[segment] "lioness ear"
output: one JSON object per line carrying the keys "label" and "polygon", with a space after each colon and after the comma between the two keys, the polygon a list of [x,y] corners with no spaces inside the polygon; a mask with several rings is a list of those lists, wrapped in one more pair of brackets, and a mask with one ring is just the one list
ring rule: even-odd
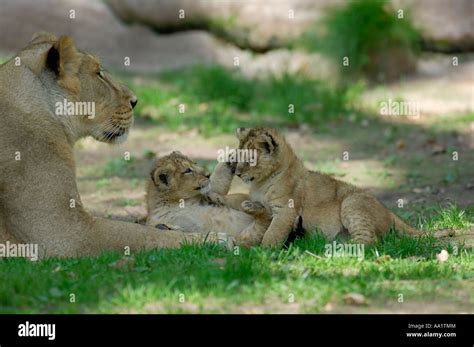
{"label": "lioness ear", "polygon": [[265,151],[270,154],[275,153],[273,152],[277,149],[278,145],[274,138],[271,134],[264,134],[259,137],[258,142],[264,150]]}
{"label": "lioness ear", "polygon": [[54,35],[50,33],[44,31],[40,31],[33,34],[33,35],[30,41],[30,45],[31,44],[42,42],[57,41],[57,37]]}
{"label": "lioness ear", "polygon": [[68,36],[61,36],[51,48],[48,52],[46,60],[46,67],[55,73],[61,86],[73,92],[78,93],[80,88],[79,80],[77,76],[80,64],[80,57],[75,46],[72,38]]}
{"label": "lioness ear", "polygon": [[235,133],[237,138],[240,140],[241,140],[247,136],[250,130],[249,128],[245,128],[241,127],[242,128],[237,128]]}

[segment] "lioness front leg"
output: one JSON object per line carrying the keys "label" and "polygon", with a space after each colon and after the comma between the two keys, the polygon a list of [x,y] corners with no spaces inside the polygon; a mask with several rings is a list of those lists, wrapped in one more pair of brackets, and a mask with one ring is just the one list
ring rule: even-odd
{"label": "lioness front leg", "polygon": [[184,244],[188,244],[195,243],[200,244],[206,242],[223,244],[228,247],[233,243],[233,239],[229,236],[223,233],[210,233],[206,234],[200,233],[184,232],[176,230],[165,230],[161,231],[155,228],[143,226],[136,224],[104,219],[95,219],[93,227],[90,231],[92,235],[90,242],[96,245],[90,249],[97,249],[92,253],[96,254],[105,249],[118,251],[122,251],[126,248],[136,252],[146,250],[161,248],[178,248]]}
{"label": "lioness front leg", "polygon": [[295,208],[284,208],[279,211],[275,212],[272,220],[270,224],[263,237],[262,244],[263,246],[276,247],[281,246],[285,242],[292,230],[297,214]]}

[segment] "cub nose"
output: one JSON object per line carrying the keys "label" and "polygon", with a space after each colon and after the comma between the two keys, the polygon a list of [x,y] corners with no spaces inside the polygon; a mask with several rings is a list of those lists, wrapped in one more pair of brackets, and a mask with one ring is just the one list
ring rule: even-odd
{"label": "cub nose", "polygon": [[130,101],[130,102],[132,109],[136,107],[134,106],[136,106],[138,102],[138,98],[135,96],[133,96],[131,100]]}

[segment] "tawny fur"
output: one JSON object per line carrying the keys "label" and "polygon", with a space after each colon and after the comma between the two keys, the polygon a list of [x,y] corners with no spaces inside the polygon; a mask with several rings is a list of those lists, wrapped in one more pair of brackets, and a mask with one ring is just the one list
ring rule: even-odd
{"label": "tawny fur", "polygon": [[148,215],[146,224],[151,226],[160,227],[163,223],[185,232],[197,232],[205,234],[209,232],[219,233],[223,232],[235,238],[236,244],[242,246],[248,246],[258,243],[270,222],[270,216],[262,205],[246,201],[241,202],[238,210],[227,204],[226,199],[236,202],[231,195],[226,196],[233,178],[232,168],[227,163],[219,163],[211,176],[201,167],[185,156],[178,152],[173,152],[172,154],[159,158],[154,166],[147,184],[147,205]]}
{"label": "tawny fur", "polygon": [[[0,242],[29,243],[39,244],[40,256],[76,256],[95,255],[105,250],[123,251],[127,246],[133,251],[166,247],[178,247],[185,241],[202,240],[202,235],[172,231],[161,232],[156,229],[135,224],[92,217],[83,207],[77,190],[73,146],[78,139],[89,135],[102,142],[114,143],[123,142],[133,121],[131,101],[136,98],[128,88],[113,80],[111,76],[101,70],[99,61],[95,57],[78,51],[70,37],[64,36],[57,38],[53,34],[37,33],[29,45],[16,55],[20,60],[20,66],[16,66],[16,58],[0,65]],[[57,115],[55,111],[56,102],[63,102],[65,98],[69,101],[82,101],[95,102],[95,117],[73,115],[69,116]],[[70,207],[71,199],[75,199],[75,207]]]}
{"label": "tawny fur", "polygon": [[[252,166],[247,163],[237,163],[236,174],[250,184],[250,200],[260,201],[268,205],[274,216],[260,243],[265,246],[280,246],[286,239],[300,215],[303,221],[303,228],[308,232],[313,232],[316,228],[331,239],[344,232],[348,232],[355,243],[369,244],[375,241],[377,236],[385,234],[394,226],[397,231],[416,236],[424,235],[424,232],[411,227],[384,206],[373,196],[363,190],[324,174],[306,169],[286,141],[283,135],[271,128],[257,128],[249,129],[239,128],[236,133],[240,142],[239,149],[257,150],[257,165]],[[435,233],[436,238],[452,234],[452,230],[441,230]]]}

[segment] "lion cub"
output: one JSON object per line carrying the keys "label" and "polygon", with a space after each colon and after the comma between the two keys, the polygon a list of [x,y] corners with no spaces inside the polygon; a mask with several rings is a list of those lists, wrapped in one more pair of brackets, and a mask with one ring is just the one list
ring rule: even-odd
{"label": "lion cub", "polygon": [[[157,159],[147,184],[147,216],[146,224],[160,228],[164,225],[171,225],[184,232],[205,233],[219,233],[223,232],[234,237],[238,245],[247,246],[258,244],[270,222],[271,218],[263,205],[246,200],[240,202],[240,210],[223,205],[227,197],[232,202],[232,195],[220,198],[228,193],[233,176],[232,167],[224,162],[218,164],[211,176],[204,169],[179,152],[174,152],[169,155]],[[216,200],[222,204],[215,204]]]}
{"label": "lion cub", "polygon": [[[261,243],[265,246],[279,246],[286,240],[296,221],[302,218],[303,229],[311,232],[316,227],[330,238],[347,231],[355,243],[371,244],[378,236],[385,234],[393,225],[396,230],[412,235],[424,235],[422,231],[410,227],[397,216],[385,207],[373,196],[363,190],[324,174],[306,169],[286,141],[283,135],[271,128],[239,128],[236,133],[239,140],[239,150],[257,150],[257,164],[253,166],[243,162],[237,164],[235,174],[244,181],[250,183],[250,199],[268,205],[272,212],[273,218],[269,227],[264,234]],[[435,233],[435,237],[448,236],[451,231],[441,230]]]}

